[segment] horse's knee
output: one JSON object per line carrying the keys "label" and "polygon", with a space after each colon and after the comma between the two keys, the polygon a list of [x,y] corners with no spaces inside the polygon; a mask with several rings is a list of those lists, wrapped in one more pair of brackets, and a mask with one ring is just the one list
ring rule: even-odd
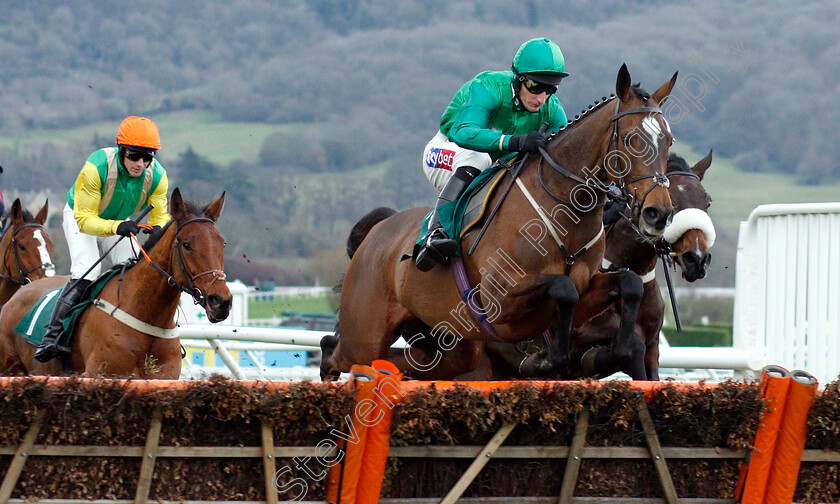
{"label": "horse's knee", "polygon": [[567,275],[559,275],[553,281],[548,290],[548,294],[555,302],[560,307],[573,307],[579,302],[579,295],[573,281]]}
{"label": "horse's knee", "polygon": [[619,274],[619,285],[622,299],[626,302],[640,302],[644,293],[644,284],[639,276],[631,271],[624,271]]}

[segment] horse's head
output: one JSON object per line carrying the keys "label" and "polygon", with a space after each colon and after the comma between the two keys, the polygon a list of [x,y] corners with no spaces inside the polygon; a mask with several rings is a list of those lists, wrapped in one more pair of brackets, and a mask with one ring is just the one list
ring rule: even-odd
{"label": "horse's head", "polygon": [[669,95],[676,81],[677,73],[651,95],[637,85],[632,85],[626,65],[622,65],[617,76],[615,105],[612,110],[612,132],[605,150],[607,154],[603,163],[611,181],[617,184],[629,201],[634,217],[638,219],[640,229],[646,234],[652,236],[661,235],[673,216],[673,208],[667,188],[669,180],[665,177],[666,165],[669,148],[674,139],[660,108]]}
{"label": "horse's head", "polygon": [[185,291],[191,294],[196,302],[204,307],[209,320],[214,323],[228,318],[232,304],[232,296],[225,281],[224,266],[224,251],[225,241],[214,224],[223,211],[225,193],[202,209],[182,198],[178,187],[173,192],[169,204],[169,210],[174,222],[175,234],[172,254],[177,258],[173,260],[173,275]]}
{"label": "horse's head", "polygon": [[715,240],[715,228],[707,212],[712,200],[702,185],[702,179],[712,160],[712,150],[708,155],[689,168],[687,162],[682,158],[674,154],[669,155],[667,167],[667,175],[670,181],[670,194],[676,213],[662,236],[671,246],[671,255],[675,262],[681,266],[683,278],[689,281],[705,278],[707,267],[711,260],[711,255],[709,251]]}
{"label": "horse's head", "polygon": [[35,217],[28,211],[23,208],[19,199],[15,199],[12,205],[10,213],[11,224],[3,236],[4,254],[4,268],[9,274],[9,278],[15,283],[24,284],[41,278],[55,276],[55,268],[52,262],[52,242],[44,227],[48,214],[48,200]]}

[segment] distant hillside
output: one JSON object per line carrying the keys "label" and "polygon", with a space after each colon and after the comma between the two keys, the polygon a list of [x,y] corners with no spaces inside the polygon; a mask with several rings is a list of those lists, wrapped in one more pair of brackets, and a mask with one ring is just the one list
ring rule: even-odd
{"label": "distant hillside", "polygon": [[[118,122],[128,114],[147,115],[159,123],[163,138],[162,160],[187,197],[208,198],[226,189],[229,201],[221,225],[228,239],[230,263],[254,273],[261,264],[260,276],[285,275],[288,282],[309,282],[340,260],[323,251],[342,248],[349,226],[366,211],[380,204],[399,208],[431,204],[435,194],[420,172],[420,152],[437,127],[441,112],[460,84],[483,69],[506,69],[520,43],[535,36],[550,36],[562,46],[570,74],[557,93],[571,116],[614,88],[617,69],[626,61],[634,80],[653,90],[679,69],[680,79],[666,109],[680,151],[692,162],[713,147],[717,157],[706,184],[716,201],[711,210],[721,230],[715,266],[734,256],[736,225],[759,203],[840,200],[840,142],[835,141],[840,122],[836,75],[840,75],[839,3],[826,1],[791,4],[780,0],[675,4],[661,0],[626,2],[611,0],[448,1],[312,0],[301,2],[262,0],[152,0],[129,4],[78,0],[68,4],[4,0],[0,31],[0,63],[3,69],[3,92],[0,96],[0,157],[6,170],[0,181],[6,194],[48,195],[56,212],[84,159],[93,149],[112,144]],[[709,281],[726,285],[732,278],[724,274]]]}

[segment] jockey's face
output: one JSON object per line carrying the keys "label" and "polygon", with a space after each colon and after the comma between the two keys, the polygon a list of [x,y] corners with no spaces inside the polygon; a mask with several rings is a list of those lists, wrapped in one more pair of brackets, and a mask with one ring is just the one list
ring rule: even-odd
{"label": "jockey's face", "polygon": [[548,100],[551,95],[546,92],[542,92],[535,94],[528,90],[526,86],[522,85],[519,92],[519,98],[522,103],[524,108],[529,112],[533,113],[537,112],[544,103]]}
{"label": "jockey's face", "polygon": [[136,152],[126,149],[123,158],[123,164],[131,177],[136,177],[141,175],[152,161],[153,159],[153,154]]}

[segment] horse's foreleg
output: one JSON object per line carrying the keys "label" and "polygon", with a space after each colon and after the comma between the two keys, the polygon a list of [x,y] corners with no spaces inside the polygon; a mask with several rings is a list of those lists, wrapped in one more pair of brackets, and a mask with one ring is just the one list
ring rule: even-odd
{"label": "horse's foreleg", "polygon": [[623,306],[620,312],[620,324],[618,334],[613,344],[613,351],[627,363],[622,370],[636,380],[647,380],[648,378],[644,363],[645,345],[634,331],[644,289],[644,285],[639,276],[630,271],[622,271],[618,273],[620,294]]}
{"label": "horse's foreleg", "polygon": [[658,282],[654,279],[645,284],[643,295],[637,321],[637,331],[646,345],[644,361],[648,380],[659,381],[659,339],[664,317],[664,311],[665,305],[660,292]]}
{"label": "horse's foreleg", "polygon": [[648,379],[644,358],[645,352],[645,345],[634,331],[644,289],[641,279],[634,273],[625,270],[614,273],[599,274],[594,277],[575,312],[575,325],[581,324],[602,312],[609,305],[619,299],[619,325],[612,338],[608,348],[592,349],[585,354],[581,363],[586,374],[594,374],[601,377],[609,375],[620,369],[636,380],[644,380]]}
{"label": "horse's foreleg", "polygon": [[322,353],[320,365],[320,376],[322,381],[336,381],[340,375],[340,370],[335,366],[334,357],[334,353],[339,343],[339,339],[338,335],[325,335],[320,342],[321,353]]}
{"label": "horse's foreleg", "polygon": [[564,375],[568,373],[572,323],[575,307],[579,300],[579,295],[573,281],[567,275],[556,275],[550,284],[547,292],[556,305],[556,314],[551,331],[552,341],[546,352],[539,352],[528,356],[521,361],[518,367],[522,377],[539,377],[559,373]]}

